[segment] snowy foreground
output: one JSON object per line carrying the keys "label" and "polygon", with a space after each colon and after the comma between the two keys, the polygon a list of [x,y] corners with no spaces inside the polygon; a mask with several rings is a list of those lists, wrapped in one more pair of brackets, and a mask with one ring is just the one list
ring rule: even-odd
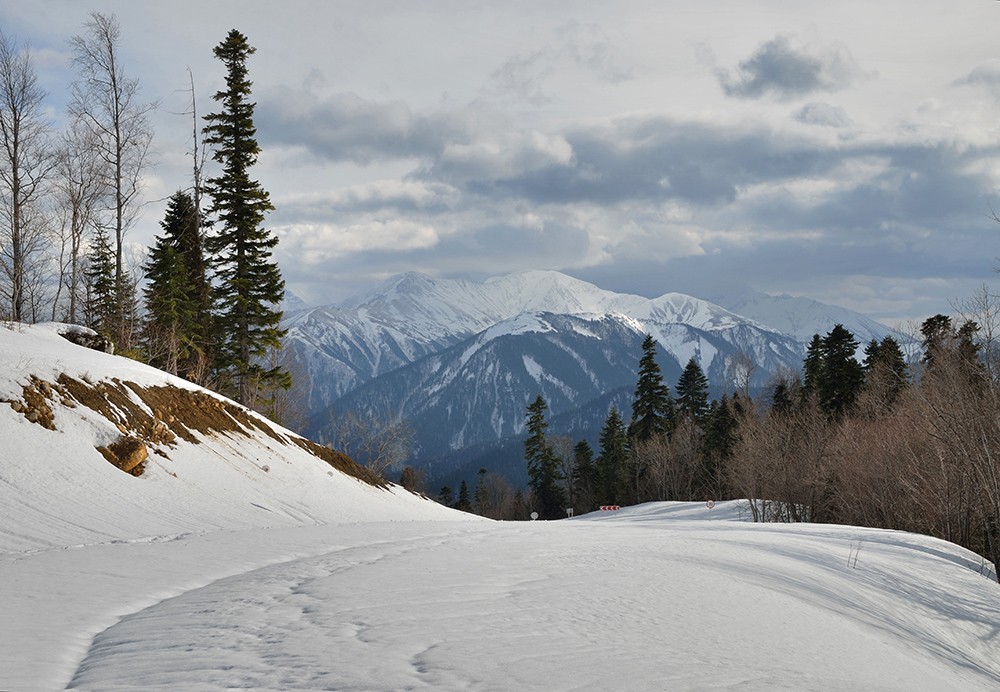
{"label": "snowy foreground", "polygon": [[0,628],[0,689],[325,689],[384,690],[415,689],[683,689],[906,690],[997,689],[1000,685],[1000,589],[982,575],[975,556],[944,542],[908,534],[815,525],[756,525],[731,520],[735,506],[720,505],[710,513],[668,504],[623,509],[618,515],[546,523],[378,522],[165,536],[0,557],[4,612]]}
{"label": "snowy foreground", "polygon": [[194,387],[137,363],[76,347],[57,336],[59,326],[7,329],[0,326],[0,690],[222,690],[235,688],[265,690],[604,690],[609,689],[1000,690],[1000,589],[979,557],[947,542],[904,533],[818,525],[756,525],[742,520],[740,503],[723,503],[710,510],[702,505],[658,503],[555,522],[496,523],[455,512],[394,487],[378,488],[341,473],[297,444],[289,432],[244,425],[150,446],[150,460],[138,478],[120,471],[95,450],[125,432],[138,435],[118,409],[138,407],[138,400],[103,415],[53,388],[51,429],[16,410],[62,374],[113,389],[113,378],[145,386]]}

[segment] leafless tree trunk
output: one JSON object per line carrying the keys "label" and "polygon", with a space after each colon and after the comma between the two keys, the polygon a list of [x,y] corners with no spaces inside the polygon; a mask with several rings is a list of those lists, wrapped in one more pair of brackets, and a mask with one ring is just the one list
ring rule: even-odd
{"label": "leafless tree trunk", "polygon": [[[94,12],[85,25],[86,33],[72,37],[70,42],[79,76],[73,87],[70,111],[94,136],[103,173],[112,192],[115,251],[115,282],[122,302],[127,299],[123,246],[126,232],[134,222],[139,206],[142,174],[146,167],[153,134],[147,116],[155,108],[155,104],[140,102],[138,80],[126,76],[120,62],[120,28],[115,16]],[[121,329],[122,333],[116,335],[126,348],[133,346],[126,329]]]}
{"label": "leafless tree trunk", "polygon": [[2,251],[5,297],[9,299],[11,320],[21,321],[26,318],[27,281],[30,274],[37,274],[39,269],[28,264],[42,262],[41,254],[45,249],[45,221],[40,206],[43,184],[52,164],[49,136],[50,127],[44,116],[43,104],[46,95],[38,83],[28,48],[18,48],[9,37],[0,34],[0,201],[4,223]]}
{"label": "leafless tree trunk", "polygon": [[54,206],[58,222],[60,242],[60,287],[53,305],[53,311],[59,306],[62,288],[66,289],[68,304],[65,311],[65,320],[75,324],[82,318],[80,304],[84,289],[83,270],[86,232],[96,223],[96,215],[107,190],[99,171],[94,137],[88,129],[80,126],[79,121],[74,121],[64,136],[57,152],[53,178],[54,196]]}

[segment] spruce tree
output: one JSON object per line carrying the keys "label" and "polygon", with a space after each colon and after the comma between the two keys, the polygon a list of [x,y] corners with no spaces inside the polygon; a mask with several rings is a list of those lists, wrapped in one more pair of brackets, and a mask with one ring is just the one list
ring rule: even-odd
{"label": "spruce tree", "polygon": [[696,494],[719,499],[725,495],[722,470],[725,463],[731,456],[737,441],[738,422],[731,409],[729,397],[724,394],[721,399],[713,402],[705,419],[705,430],[702,438],[703,460],[701,472],[696,480],[697,489]]}
{"label": "spruce tree", "polygon": [[709,397],[708,388],[708,381],[696,359],[691,357],[685,367],[678,381],[676,391],[677,391],[676,406],[679,415],[684,416],[699,425],[707,413]]}
{"label": "spruce tree", "polygon": [[485,516],[487,510],[488,498],[488,492],[486,482],[487,468],[480,468],[477,474],[477,478],[476,487],[473,496],[473,505],[475,513]]}
{"label": "spruce tree", "polygon": [[595,463],[599,485],[598,502],[605,504],[621,504],[626,500],[629,484],[628,464],[630,459],[627,429],[616,407],[611,407],[600,435],[600,453]]}
{"label": "spruce tree", "polygon": [[897,341],[890,336],[885,336],[881,342],[872,339],[866,347],[863,368],[865,375],[865,388],[873,392],[877,392],[881,398],[882,408],[887,410],[893,405],[901,391],[908,385],[909,375],[905,358]]}
{"label": "spruce tree", "polygon": [[437,500],[439,503],[448,507],[454,507],[455,503],[454,492],[450,486],[443,486],[440,490],[438,494]]}
{"label": "spruce tree", "polygon": [[573,448],[573,463],[572,480],[574,491],[576,508],[581,514],[595,509],[594,497],[597,486],[597,475],[593,457],[593,451],[589,443],[585,440],[580,440]]}
{"label": "spruce tree", "polygon": [[864,383],[864,374],[862,366],[854,357],[859,345],[851,332],[841,325],[837,323],[822,341],[823,364],[817,392],[819,407],[831,417],[838,417],[848,412],[853,406]]}
{"label": "spruce tree", "polygon": [[290,375],[280,366],[262,365],[262,359],[269,349],[279,349],[285,332],[279,327],[282,315],[279,306],[284,293],[284,282],[271,255],[278,238],[262,227],[265,214],[273,209],[268,193],[249,174],[260,153],[253,118],[255,104],[249,100],[251,88],[246,61],[256,51],[235,28],[213,51],[227,69],[226,88],[212,97],[222,105],[221,112],[206,115],[205,142],[213,148],[213,160],[221,165],[221,174],[206,181],[206,190],[212,199],[209,211],[216,219],[215,232],[206,238],[206,248],[211,257],[217,284],[216,297],[218,330],[227,338],[220,342],[216,357],[217,371],[222,378],[231,382],[232,392],[239,403],[252,404],[258,385],[291,386]]}
{"label": "spruce tree", "polygon": [[205,263],[193,200],[187,193],[178,192],[169,199],[165,219],[160,223],[165,235],[157,236],[144,268],[147,276],[144,345],[151,364],[194,381],[203,382],[206,372],[206,362],[210,344],[210,289],[205,273]]}
{"label": "spruce tree", "polygon": [[823,371],[824,365],[824,348],[823,339],[818,333],[813,336],[807,349],[807,353],[804,363],[803,381],[800,393],[804,400],[818,395],[818,390],[824,375]]}
{"label": "spruce tree", "polygon": [[661,370],[655,359],[657,343],[651,335],[647,334],[642,345],[642,356],[639,363],[638,379],[635,390],[635,396],[632,408],[632,420],[628,430],[629,436],[638,441],[646,441],[657,435],[667,434],[671,432],[674,421],[674,408],[669,389],[663,380]]}
{"label": "spruce tree", "polygon": [[118,309],[115,273],[115,258],[107,230],[102,227],[98,227],[89,249],[85,274],[87,281],[87,297],[85,308],[86,325],[110,340],[114,339],[116,319]]}
{"label": "spruce tree", "polygon": [[470,500],[468,486],[465,480],[462,480],[460,484],[459,495],[455,508],[462,511],[468,512],[472,513],[472,506]]}
{"label": "spruce tree", "polygon": [[548,425],[545,419],[546,403],[542,396],[538,395],[535,401],[527,407],[526,419],[526,428],[528,435],[524,442],[525,456],[530,484],[541,519],[556,519],[562,516],[565,505],[565,497],[563,489],[559,482],[558,459],[546,439],[546,430]]}
{"label": "spruce tree", "polygon": [[938,314],[925,320],[921,326],[923,354],[922,361],[927,368],[931,368],[935,357],[939,351],[949,349],[954,336],[954,331],[950,317],[942,314]]}

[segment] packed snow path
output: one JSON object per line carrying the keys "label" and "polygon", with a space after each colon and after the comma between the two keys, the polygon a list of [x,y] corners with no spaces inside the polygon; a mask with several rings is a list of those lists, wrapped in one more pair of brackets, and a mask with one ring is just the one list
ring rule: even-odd
{"label": "packed snow path", "polygon": [[12,619],[27,629],[0,654],[0,688],[31,689],[375,689],[810,689],[835,690],[996,689],[1000,684],[1000,589],[981,574],[975,556],[947,543],[907,534],[815,525],[783,526],[686,519],[684,505],[647,505],[609,516],[543,523],[394,522],[217,533],[26,554],[3,561],[4,584],[16,583]]}

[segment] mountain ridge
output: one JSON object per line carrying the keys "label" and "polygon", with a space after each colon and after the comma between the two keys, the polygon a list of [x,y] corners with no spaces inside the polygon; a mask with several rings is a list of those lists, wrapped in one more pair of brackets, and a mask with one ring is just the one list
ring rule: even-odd
{"label": "mountain ridge", "polygon": [[[418,428],[416,461],[429,464],[437,456],[455,456],[465,444],[479,447],[519,434],[525,405],[541,392],[548,399],[552,416],[571,418],[574,409],[599,399],[604,394],[634,382],[641,340],[648,333],[658,342],[665,380],[671,387],[690,358],[697,360],[717,391],[762,387],[777,374],[800,370],[808,340],[802,337],[802,325],[841,324],[857,333],[860,344],[893,332],[857,313],[811,301],[761,298],[745,303],[755,315],[750,318],[711,302],[679,293],[665,293],[655,298],[612,292],[555,271],[525,271],[477,281],[438,279],[414,271],[398,275],[339,304],[296,313],[287,321],[289,361],[306,403],[306,433],[322,439],[332,411],[352,410],[374,420],[409,419]],[[800,330],[789,334],[764,322],[773,314],[784,317],[780,325],[798,324]],[[448,391],[452,398],[444,402],[440,393]]]}

